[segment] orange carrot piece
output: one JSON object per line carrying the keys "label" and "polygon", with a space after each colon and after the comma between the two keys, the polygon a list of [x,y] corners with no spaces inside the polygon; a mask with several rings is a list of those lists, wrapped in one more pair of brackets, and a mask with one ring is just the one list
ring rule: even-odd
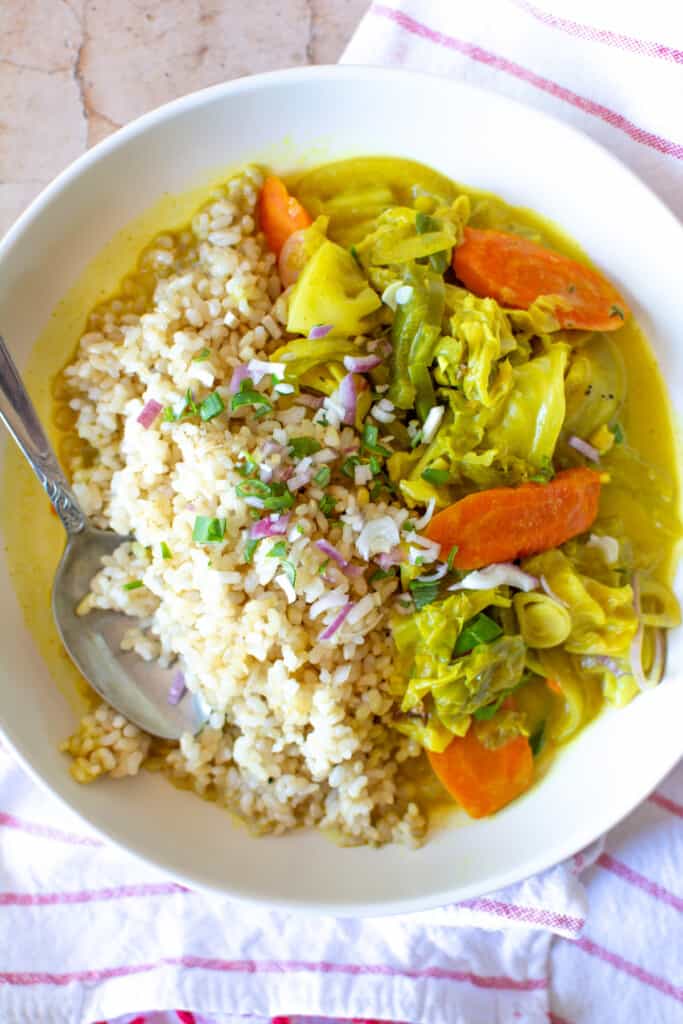
{"label": "orange carrot piece", "polygon": [[546,678],[545,681],[547,687],[555,694],[562,696],[563,692],[561,687],[559,683],[554,679],[550,678]]}
{"label": "orange carrot piece", "polygon": [[457,545],[458,549],[451,562],[458,569],[473,569],[494,563],[510,561],[556,547],[589,528],[597,516],[601,484],[600,475],[587,467],[561,471],[547,484],[527,483],[517,487],[496,488],[471,494],[436,514],[427,526],[426,537],[439,543],[444,557]]}
{"label": "orange carrot piece", "polygon": [[457,276],[469,290],[482,297],[492,297],[505,306],[526,309],[540,296],[558,296],[561,300],[554,312],[561,327],[605,331],[615,330],[620,327],[629,311],[623,299],[617,291],[602,275],[567,257],[514,234],[484,229],[465,228],[464,243],[454,250],[453,267]]}
{"label": "orange carrot piece", "polygon": [[260,226],[265,235],[270,249],[278,255],[286,241],[295,231],[308,227],[312,221],[307,211],[295,198],[291,196],[283,182],[275,176],[268,176],[265,180],[260,193],[258,205],[258,213]]}
{"label": "orange carrot piece", "polygon": [[523,736],[516,737],[504,745],[494,750],[486,748],[477,737],[471,726],[464,738],[456,737],[442,753],[428,752],[431,767],[443,785],[471,817],[478,818],[493,814],[529,788],[533,777],[533,755],[527,738]]}

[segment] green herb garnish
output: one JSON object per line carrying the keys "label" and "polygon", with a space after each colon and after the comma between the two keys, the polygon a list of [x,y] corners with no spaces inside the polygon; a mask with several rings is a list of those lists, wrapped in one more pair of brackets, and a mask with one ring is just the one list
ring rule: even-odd
{"label": "green herb garnish", "polygon": [[272,487],[273,486],[257,479],[249,479],[242,483],[238,484],[235,489],[237,496],[244,498],[249,497],[267,498],[271,495]]}
{"label": "green herb garnish", "polygon": [[267,553],[267,557],[271,557],[280,558],[286,557],[286,545],[284,541],[277,541],[271,548]]}
{"label": "green herb garnish", "polygon": [[259,408],[260,414],[264,414],[273,408],[272,404],[268,398],[260,392],[254,389],[252,381],[247,377],[242,383],[239,391],[231,398],[231,410],[235,411],[241,407],[251,405]]}
{"label": "green herb garnish", "polygon": [[222,541],[225,535],[226,525],[226,519],[199,515],[195,520],[192,537],[193,541],[200,543],[212,543]]}
{"label": "green herb garnish", "polygon": [[257,547],[260,542],[260,538],[250,538],[245,542],[244,555],[244,559],[245,563],[250,564],[253,560],[254,553]]}
{"label": "green herb garnish", "polygon": [[165,541],[162,541],[160,544],[161,557],[165,560],[173,558],[172,553],[169,547]]}
{"label": "green herb garnish", "polygon": [[243,464],[237,467],[239,474],[244,477],[253,475],[258,469],[258,463],[249,455],[245,455],[245,460]]}
{"label": "green herb garnish", "polygon": [[270,495],[264,499],[264,508],[269,511],[273,512],[286,510],[293,506],[295,501],[294,496],[283,483],[277,482],[270,485]]}
{"label": "green herb garnish", "polygon": [[610,309],[609,314],[610,318],[611,317],[615,316],[619,318],[623,321],[625,318],[625,314],[623,310],[619,305],[613,304]]}
{"label": "green herb garnish", "polygon": [[139,579],[137,579],[127,583],[123,585],[123,589],[127,591],[132,591],[140,588],[144,586],[143,581]]}
{"label": "green herb garnish", "polygon": [[323,576],[325,572],[330,563],[330,558],[326,558],[321,564],[318,569],[318,574]]}
{"label": "green herb garnish", "polygon": [[431,232],[435,232],[441,230],[441,226],[438,220],[426,213],[419,211],[416,215],[416,230],[418,234],[423,234]]}
{"label": "green herb garnish", "polygon": [[319,504],[320,511],[328,518],[334,513],[337,502],[337,499],[328,494],[325,494]]}
{"label": "green herb garnish", "polygon": [[506,697],[508,692],[506,690],[492,703],[486,705],[474,711],[473,716],[477,721],[487,721],[494,717],[495,713],[498,711]]}
{"label": "green herb garnish", "polygon": [[286,558],[287,549],[284,541],[277,541],[267,553],[267,557],[278,558],[280,565],[291,585],[294,586],[296,581],[296,570],[292,562]]}
{"label": "green herb garnish", "polygon": [[449,471],[435,468],[427,468],[421,473],[421,478],[427,482],[436,486],[446,485],[450,479]]}
{"label": "green herb garnish", "polygon": [[396,574],[394,569],[387,570],[383,570],[379,568],[368,578],[370,583],[377,582],[390,577],[395,577]]}
{"label": "green herb garnish", "polygon": [[619,445],[623,443],[624,439],[624,434],[623,429],[619,423],[615,423],[611,428],[614,438],[616,444]]}
{"label": "green herb garnish", "polygon": [[323,465],[315,474],[313,478],[314,482],[319,486],[323,488],[329,484],[331,477],[331,471],[328,465]]}
{"label": "green herb garnish", "polygon": [[355,467],[360,464],[360,460],[358,456],[349,456],[344,462],[341,467],[342,473],[353,480],[355,473]]}
{"label": "green herb garnish", "polygon": [[202,348],[198,354],[193,357],[193,361],[200,362],[206,361],[210,356],[210,349],[206,348]]}
{"label": "green herb garnish", "polygon": [[379,439],[379,430],[374,424],[368,423],[364,427],[362,437],[362,447],[369,452],[386,458],[391,455],[391,451],[378,443]]}
{"label": "green herb garnish", "polygon": [[224,403],[219,393],[214,391],[201,402],[199,406],[199,412],[200,418],[204,421],[209,421],[224,411],[225,407]]}
{"label": "green herb garnish", "polygon": [[502,635],[503,631],[497,622],[482,612],[465,624],[456,642],[453,652],[455,656],[467,653],[477,646],[490,643]]}
{"label": "green herb garnish", "polygon": [[427,605],[435,601],[439,594],[439,581],[427,581],[416,579],[410,582],[409,587],[415,606],[418,611]]}
{"label": "green herb garnish", "polygon": [[321,444],[315,438],[308,436],[297,436],[289,439],[289,451],[297,460],[313,454],[321,450]]}
{"label": "green herb garnish", "polygon": [[454,560],[459,550],[459,546],[456,544],[451,547],[451,548],[447,557],[447,566],[449,571],[452,571],[454,567]]}

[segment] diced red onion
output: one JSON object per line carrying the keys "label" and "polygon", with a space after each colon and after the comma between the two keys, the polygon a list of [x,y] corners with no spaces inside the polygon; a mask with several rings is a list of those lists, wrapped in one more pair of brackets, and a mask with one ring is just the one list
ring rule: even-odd
{"label": "diced red onion", "polygon": [[298,403],[314,409],[318,409],[322,406],[323,400],[323,396],[313,395],[302,391],[297,398]]}
{"label": "diced red onion", "polygon": [[384,572],[395,566],[400,564],[404,559],[404,555],[402,549],[399,547],[395,547],[390,551],[385,553],[381,553],[375,556],[374,560]]}
{"label": "diced red onion", "polygon": [[568,440],[568,444],[589,460],[594,462],[599,463],[600,459],[600,453],[597,448],[575,435],[571,435]]}
{"label": "diced red onion", "polygon": [[349,562],[334,546],[324,539],[321,539],[315,542],[319,550],[332,559],[337,564],[344,574],[350,577],[358,577],[364,572],[363,568]]}
{"label": "diced red onion", "polygon": [[484,590],[502,585],[508,585],[520,590],[527,592],[537,589],[540,581],[536,577],[524,572],[513,563],[495,563],[481,569],[475,570],[469,573],[459,582],[449,587],[449,591],[457,591],[465,589],[476,590]]}
{"label": "diced red onion", "polygon": [[183,672],[179,670],[173,675],[167,698],[168,705],[177,705],[182,698],[186,690],[185,679]]}
{"label": "diced red onion", "polygon": [[253,539],[261,539],[281,535],[286,535],[290,520],[290,513],[286,514],[275,514],[267,516],[252,524],[249,531],[249,537]]}
{"label": "diced red onion", "polygon": [[320,634],[319,639],[322,640],[327,640],[333,637],[342,625],[353,607],[355,603],[349,602],[343,606],[343,607],[339,613],[328,627]]}
{"label": "diced red onion", "polygon": [[566,608],[569,607],[568,603],[553,591],[544,575],[540,575],[540,583],[543,590],[550,598],[560,605]]}
{"label": "diced red onion", "polygon": [[270,362],[267,360],[263,360],[252,358],[247,365],[248,375],[255,385],[259,384],[263,377],[272,374],[279,378],[284,378],[286,368],[284,363]]}
{"label": "diced red onion", "polygon": [[154,399],[150,399],[144,406],[136,421],[142,425],[144,429],[149,429],[157,418],[162,409],[162,405]]}
{"label": "diced red onion", "polygon": [[307,485],[310,482],[312,475],[310,468],[301,468],[296,470],[293,474],[287,481],[288,490],[293,493]]}
{"label": "diced red onion", "polygon": [[351,373],[366,373],[382,364],[382,359],[377,355],[358,356],[358,357],[347,355],[343,358],[344,367]]}
{"label": "diced red onion", "polygon": [[234,394],[238,392],[243,381],[249,377],[249,371],[248,366],[240,363],[233,371],[228,388],[229,394]]}
{"label": "diced red onion", "polygon": [[313,327],[309,333],[308,337],[312,340],[318,340],[327,336],[333,330],[333,325],[329,324],[321,324]]}
{"label": "diced red onion", "polygon": [[354,374],[348,373],[342,380],[332,398],[337,400],[343,411],[342,421],[349,426],[355,424],[357,405],[358,393],[366,387],[366,383],[364,379]]}

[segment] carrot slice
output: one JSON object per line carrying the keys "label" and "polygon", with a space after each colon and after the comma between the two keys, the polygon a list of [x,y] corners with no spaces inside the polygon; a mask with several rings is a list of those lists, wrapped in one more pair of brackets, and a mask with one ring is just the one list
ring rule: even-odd
{"label": "carrot slice", "polygon": [[529,788],[533,777],[533,755],[527,738],[520,735],[497,749],[487,749],[477,737],[471,726],[464,738],[456,737],[442,753],[427,752],[433,770],[443,785],[471,817],[478,818],[495,813]]}
{"label": "carrot slice", "polygon": [[427,526],[426,534],[429,539],[439,543],[444,557],[457,545],[451,564],[460,569],[475,569],[489,564],[509,561],[553,548],[588,529],[597,516],[601,483],[599,473],[586,468],[577,468],[561,471],[548,484],[528,483],[518,487],[496,488],[471,494],[435,515]]}
{"label": "carrot slice", "polygon": [[469,290],[482,297],[492,297],[505,306],[527,309],[538,297],[550,295],[560,297],[555,313],[561,327],[605,331],[615,330],[623,324],[628,308],[617,290],[599,273],[567,257],[514,234],[466,227],[463,243],[454,250],[453,267],[457,276]]}
{"label": "carrot slice", "polygon": [[291,196],[283,182],[275,176],[268,176],[265,180],[259,197],[258,210],[260,226],[265,235],[270,249],[278,254],[287,240],[295,231],[308,227],[311,223],[311,218],[306,210],[295,198]]}

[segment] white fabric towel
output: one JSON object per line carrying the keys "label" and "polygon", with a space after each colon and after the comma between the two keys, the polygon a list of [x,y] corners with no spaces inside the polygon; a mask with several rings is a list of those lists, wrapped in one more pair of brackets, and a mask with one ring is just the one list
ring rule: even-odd
{"label": "white fabric towel", "polygon": [[[463,905],[397,918],[367,920],[309,919],[190,892],[94,837],[84,825],[31,781],[6,749],[0,748],[0,1021],[4,1024],[87,1024],[133,1013],[188,1009],[214,1021],[251,1017],[258,1022],[284,1013],[436,1024],[595,1023],[616,1020],[671,1024],[681,1020],[683,1005],[681,865],[683,861],[683,766],[602,844],[526,883]],[[479,0],[474,4],[432,0],[374,3],[343,58],[354,63],[392,63],[462,78],[515,97],[569,121],[595,137],[633,167],[679,214],[683,212],[683,20],[680,5],[658,0],[640,6],[581,0],[534,5],[523,0]],[[576,874],[586,867],[591,911],[586,928],[586,893]]]}

